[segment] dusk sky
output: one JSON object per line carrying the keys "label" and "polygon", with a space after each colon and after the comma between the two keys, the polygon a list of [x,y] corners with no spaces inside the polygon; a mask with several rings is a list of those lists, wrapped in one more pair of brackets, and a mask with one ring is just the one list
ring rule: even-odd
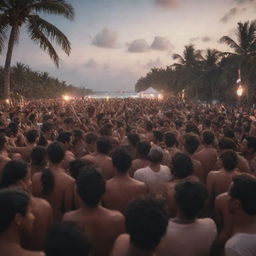
{"label": "dusk sky", "polygon": [[[59,69],[55,67],[49,56],[28,38],[24,30],[21,34],[19,43],[14,49],[12,65],[18,61],[29,65],[32,69],[44,72],[45,71],[54,76],[80,87],[84,87],[99,91],[133,91],[136,81],[153,67],[164,67],[173,63],[172,54],[177,53],[181,54],[185,45],[193,43],[197,49],[214,48],[220,50],[229,50],[226,46],[218,42],[223,35],[228,35],[235,39],[235,29],[238,22],[256,19],[256,0],[67,0],[75,8],[75,20],[71,22],[61,17],[44,16],[61,29],[70,39],[72,46],[72,53],[68,58],[59,50],[61,61]],[[4,63],[5,54],[0,56],[0,66]]]}

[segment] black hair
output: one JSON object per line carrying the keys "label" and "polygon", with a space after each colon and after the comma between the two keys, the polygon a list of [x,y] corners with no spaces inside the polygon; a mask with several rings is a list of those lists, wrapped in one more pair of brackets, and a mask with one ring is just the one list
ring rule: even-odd
{"label": "black hair", "polygon": [[83,136],[83,131],[78,129],[77,130],[73,130],[72,133],[74,137],[78,138],[82,138]]}
{"label": "black hair", "polygon": [[82,167],[88,166],[92,166],[94,164],[88,160],[77,159],[79,160],[74,160],[70,162],[69,167],[69,172],[71,176],[76,180],[79,175],[82,169]]}
{"label": "black hair", "polygon": [[25,162],[13,160],[10,160],[4,167],[2,173],[0,185],[1,188],[6,188],[12,185],[17,183],[19,181],[25,179],[28,174],[28,164]]}
{"label": "black hair", "polygon": [[156,164],[161,163],[161,162],[163,159],[163,152],[159,149],[155,148],[151,148],[149,153],[148,156],[149,161]]}
{"label": "black hair", "polygon": [[46,256],[85,256],[89,255],[90,248],[90,244],[85,236],[83,228],[78,224],[80,223],[67,221],[65,222],[59,223],[50,229],[47,239],[45,248]]}
{"label": "black hair", "polygon": [[198,182],[184,181],[186,182],[181,182],[176,185],[175,188],[175,200],[178,207],[187,218],[194,219],[202,208],[208,196],[208,192],[205,186],[199,182]]}
{"label": "black hair", "polygon": [[208,128],[212,127],[211,126],[211,120],[207,119],[206,118],[203,122],[203,125]]}
{"label": "black hair", "polygon": [[108,138],[104,137],[100,137],[97,141],[96,143],[97,147],[98,154],[99,153],[103,154],[107,154],[111,151],[111,147],[110,140]]}
{"label": "black hair", "polygon": [[53,130],[53,124],[50,122],[44,122],[41,127],[41,131],[44,132],[48,132],[52,130]]}
{"label": "black hair", "polygon": [[164,134],[164,139],[166,146],[171,148],[172,147],[176,145],[177,147],[178,143],[176,134],[171,132],[168,132]]}
{"label": "black hair", "polygon": [[238,199],[245,213],[249,215],[256,215],[256,203],[255,205],[256,199],[256,178],[245,174],[241,174],[243,175],[235,176],[233,178],[233,183],[231,184],[229,193],[232,198],[234,198]]}
{"label": "black hair", "polygon": [[153,135],[156,140],[160,142],[164,141],[163,140],[164,135],[163,134],[161,131],[155,130],[154,132],[153,130]]}
{"label": "black hair", "polygon": [[140,142],[140,138],[138,134],[134,133],[130,133],[126,135],[128,136],[127,137],[129,142],[132,147],[136,147],[136,145]]}
{"label": "black hair", "polygon": [[28,133],[27,131],[25,135],[28,142],[30,143],[34,143],[39,136],[39,132],[37,130],[33,129],[34,130],[29,130]]}
{"label": "black hair", "polygon": [[188,133],[194,133],[198,135],[200,135],[200,133],[198,127],[194,124],[190,123],[186,125],[185,132]]}
{"label": "black hair", "polygon": [[233,130],[228,128],[224,129],[224,136],[229,138],[233,138],[231,139],[235,138],[235,135]]}
{"label": "black hair", "polygon": [[213,144],[215,138],[214,134],[210,131],[206,131],[204,132],[203,133],[203,143],[207,145],[209,145]]}
{"label": "black hair", "polygon": [[224,137],[219,140],[219,144],[218,145],[220,150],[232,149],[232,150],[236,151],[236,145],[234,141],[230,138],[226,137]]}
{"label": "black hair", "polygon": [[254,136],[249,136],[245,137],[245,138],[247,142],[247,147],[253,150],[253,152],[256,152],[256,137]]}
{"label": "black hair", "polygon": [[182,179],[187,177],[193,174],[194,169],[192,161],[190,157],[182,153],[178,153],[174,155],[171,161],[171,171],[175,178]]}
{"label": "black hair", "polygon": [[185,137],[185,141],[184,146],[188,153],[190,154],[194,154],[198,148],[200,143],[198,138],[197,135],[191,134],[186,134]]}
{"label": "black hair", "polygon": [[232,150],[229,150],[220,155],[220,159],[222,162],[223,166],[225,170],[230,171],[234,170],[235,166],[236,168],[238,163],[238,158],[236,153]]}
{"label": "black hair", "polygon": [[145,125],[147,131],[152,131],[153,127],[153,125],[151,121],[147,121],[146,120]]}
{"label": "black hair", "polygon": [[90,206],[88,207],[93,207],[97,206],[100,201],[101,198],[105,192],[105,180],[103,176],[96,168],[87,166],[88,167],[83,167],[76,181],[77,192],[81,198],[85,205]]}
{"label": "black hair", "polygon": [[92,143],[97,141],[98,137],[97,134],[96,134],[92,132],[88,133],[85,135],[85,142],[88,144],[92,144]]}
{"label": "black hair", "polygon": [[50,144],[47,149],[47,154],[49,159],[52,163],[57,164],[61,162],[64,159],[65,155],[65,151],[62,145],[58,142],[54,142]]}
{"label": "black hair", "polygon": [[143,198],[137,199],[130,203],[125,214],[126,229],[130,236],[130,241],[133,246],[139,249],[144,250],[151,250],[155,248],[160,242],[162,237],[165,235],[168,222],[168,217],[165,208],[164,201],[148,196]]}
{"label": "black hair", "polygon": [[144,142],[139,142],[136,147],[137,152],[139,157],[144,158],[142,159],[147,159],[149,152],[150,152],[151,146],[149,142],[143,141]]}
{"label": "black hair", "polygon": [[1,214],[0,223],[0,233],[4,232],[8,229],[16,214],[21,214],[19,215],[25,216],[27,212],[29,203],[30,203],[30,196],[26,193],[24,191],[11,189],[5,189],[0,191],[0,210]]}
{"label": "black hair", "polygon": [[57,138],[57,142],[58,141],[64,144],[66,143],[70,143],[71,141],[72,133],[70,132],[62,132],[62,134],[61,132]]}
{"label": "black hair", "polygon": [[47,151],[46,151],[45,147],[41,146],[36,146],[38,147],[34,147],[31,153],[31,164],[35,166],[43,166],[47,155]]}
{"label": "black hair", "polygon": [[114,151],[112,155],[112,161],[113,165],[117,170],[120,173],[126,173],[130,168],[132,163],[132,159],[130,155],[124,149],[120,149],[120,148]]}
{"label": "black hair", "polygon": [[7,141],[5,137],[5,135],[1,134],[0,137],[0,150],[2,150],[4,148],[5,144]]}

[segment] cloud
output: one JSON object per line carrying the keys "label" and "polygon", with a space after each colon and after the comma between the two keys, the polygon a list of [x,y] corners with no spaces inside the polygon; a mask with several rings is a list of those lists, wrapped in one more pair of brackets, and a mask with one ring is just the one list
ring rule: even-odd
{"label": "cloud", "polygon": [[190,38],[189,41],[191,43],[195,42],[201,39],[198,37],[192,37],[194,38]]}
{"label": "cloud", "polygon": [[177,7],[178,3],[178,0],[155,0],[155,4],[156,4],[162,7],[166,7],[173,8]]}
{"label": "cloud", "polygon": [[163,66],[163,64],[159,57],[154,60],[150,60],[144,67],[148,69],[149,67],[150,69],[155,67],[158,68]]}
{"label": "cloud", "polygon": [[151,45],[151,48],[155,50],[158,50],[163,51],[167,50],[171,48],[171,44],[167,37],[163,37],[157,36],[154,38],[154,40]]}
{"label": "cloud", "polygon": [[235,7],[231,9],[219,20],[223,23],[227,23],[232,17],[236,15],[238,11],[237,7]]}
{"label": "cloud", "polygon": [[99,65],[98,65],[97,61],[92,58],[86,62],[84,66],[89,69],[97,69]]}
{"label": "cloud", "polygon": [[140,53],[146,52],[150,50],[150,48],[147,42],[143,39],[137,39],[135,40],[129,44],[128,50],[129,52]]}
{"label": "cloud", "polygon": [[210,42],[212,40],[209,36],[205,36],[200,39],[204,42]]}
{"label": "cloud", "polygon": [[248,3],[253,3],[256,1],[254,0],[233,0],[233,2],[235,2],[239,4]]}
{"label": "cloud", "polygon": [[95,45],[99,47],[106,48],[116,48],[117,46],[117,37],[118,37],[116,32],[108,29],[109,28],[104,28],[100,33],[95,36],[92,42]]}

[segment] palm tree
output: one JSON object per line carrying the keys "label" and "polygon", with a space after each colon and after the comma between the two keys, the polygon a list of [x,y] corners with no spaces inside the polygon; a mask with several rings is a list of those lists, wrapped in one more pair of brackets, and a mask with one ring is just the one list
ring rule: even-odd
{"label": "palm tree", "polygon": [[72,20],[74,16],[74,12],[73,7],[64,0],[0,0],[0,53],[2,52],[7,35],[7,32],[10,27],[11,31],[9,37],[5,64],[4,67],[4,98],[10,98],[10,75],[12,54],[14,46],[18,39],[21,27],[21,26],[25,24],[28,33],[31,39],[40,46],[40,48],[47,52],[58,68],[59,64],[59,57],[51,42],[54,42],[58,44],[67,55],[69,55],[71,51],[70,43],[67,37],[55,26],[39,16],[40,13],[45,13],[50,14],[61,15],[68,19]]}
{"label": "palm tree", "polygon": [[237,29],[237,42],[231,38],[227,36],[223,36],[219,41],[226,44],[235,51],[233,52],[226,52],[222,54],[232,57],[233,61],[237,65],[237,69],[241,69],[241,77],[243,82],[244,82],[247,89],[247,101],[251,101],[254,95],[255,91],[255,83],[254,85],[250,78],[252,71],[254,74],[256,70],[255,66],[256,54],[256,21],[250,22],[248,21],[244,23],[239,22]]}

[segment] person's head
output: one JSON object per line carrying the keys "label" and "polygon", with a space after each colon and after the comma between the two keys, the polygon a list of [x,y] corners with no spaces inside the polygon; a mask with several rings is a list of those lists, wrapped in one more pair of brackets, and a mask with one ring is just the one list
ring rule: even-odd
{"label": "person's head", "polygon": [[200,143],[199,140],[198,136],[193,134],[187,134],[186,136],[185,134],[185,139],[184,146],[185,150],[191,155],[195,153],[198,148]]}
{"label": "person's head", "polygon": [[122,174],[123,173],[127,173],[130,168],[132,163],[132,159],[131,157],[124,149],[120,148],[114,151],[112,155],[112,161],[113,165],[116,169],[118,173]]}
{"label": "person's head", "polygon": [[225,128],[227,129],[224,129],[224,136],[229,138],[234,139],[235,138],[235,134],[233,130],[229,128]]}
{"label": "person's head", "polygon": [[134,133],[129,133],[127,136],[128,141],[129,143],[133,148],[137,146],[136,145],[140,142],[140,138],[138,134]]}
{"label": "person's head", "polygon": [[156,131],[153,131],[153,142],[157,144],[158,143],[162,142],[163,141],[163,137],[164,137],[162,132],[158,130],[154,130]]}
{"label": "person's head", "polygon": [[156,164],[160,164],[163,159],[163,153],[161,149],[156,147],[152,147],[149,152],[148,157],[148,159],[151,163]]}
{"label": "person's head", "polygon": [[205,131],[202,136],[203,136],[202,142],[204,143],[202,144],[208,145],[212,145],[214,142],[215,138],[214,134],[210,131]]}
{"label": "person's head", "polygon": [[171,148],[171,147],[179,145],[178,144],[177,137],[175,133],[169,132],[168,132],[164,134],[164,141],[167,147]]}
{"label": "person's head", "polygon": [[152,131],[153,127],[153,125],[151,121],[146,121],[145,123],[145,127],[148,132]]}
{"label": "person's head", "polygon": [[88,133],[87,133],[84,138],[85,138],[85,143],[88,145],[95,145],[98,138],[97,134],[96,134],[92,132]]}
{"label": "person's head", "polygon": [[7,140],[4,134],[1,134],[0,137],[0,150],[1,152],[4,148],[5,150],[5,148],[7,141]]}
{"label": "person's head", "polygon": [[182,214],[184,216],[189,219],[194,219],[203,207],[205,203],[208,196],[208,194],[207,190],[205,186],[199,182],[198,182],[184,181],[186,182],[181,182],[176,185],[175,188],[175,201],[178,209]]}
{"label": "person's head", "polygon": [[56,164],[60,164],[63,160],[65,156],[65,151],[62,145],[58,142],[54,142],[50,144],[47,149],[47,154],[49,159],[51,163]]}
{"label": "person's head", "polygon": [[97,151],[98,153],[107,155],[111,150],[111,146],[109,138],[104,137],[100,137],[97,141],[96,143],[97,149]]}
{"label": "person's head", "polygon": [[81,142],[83,138],[83,134],[82,130],[73,130],[72,133],[73,137],[72,142],[74,144],[78,143],[80,140]]}
{"label": "person's head", "polygon": [[174,177],[178,179],[183,179],[193,174],[194,169],[192,161],[190,157],[182,153],[178,153],[174,155],[171,161],[171,171]]}
{"label": "person's head", "polygon": [[69,148],[71,144],[72,134],[71,132],[62,132],[62,134],[61,132],[57,138],[57,141],[61,143],[67,148]]}
{"label": "person's head", "polygon": [[149,142],[143,141],[144,142],[139,142],[136,147],[138,157],[143,159],[147,159],[149,153],[151,148],[151,146]]}
{"label": "person's head", "polygon": [[237,166],[238,162],[238,158],[236,153],[232,150],[227,150],[229,151],[226,151],[220,155],[220,159],[222,163],[225,170],[228,171],[233,171]]}
{"label": "person's head", "polygon": [[31,211],[30,204],[30,195],[25,192],[20,190],[8,189],[4,189],[0,191],[0,211],[1,215],[0,220],[0,234],[2,234],[10,229],[15,230],[22,236],[22,234],[26,234],[31,232],[33,224],[35,217]]}
{"label": "person's head", "polygon": [[228,203],[230,212],[234,214],[242,214],[251,215],[256,215],[256,181],[255,177],[245,174],[241,174],[243,175],[234,176],[228,192],[229,198]]}
{"label": "person's head", "polygon": [[30,130],[25,134],[27,142],[31,144],[33,143],[37,143],[39,138],[39,132],[37,130],[33,129],[34,130]]}
{"label": "person's head", "polygon": [[47,156],[47,152],[45,148],[46,147],[40,146],[36,146],[38,147],[34,147],[31,153],[31,165],[34,166],[42,167],[46,165],[47,163],[47,159],[46,161]]}
{"label": "person's head", "polygon": [[232,150],[236,151],[236,145],[234,141],[230,138],[226,137],[222,137],[219,141],[218,146],[220,151],[231,150]]}
{"label": "person's head", "polygon": [[103,176],[98,170],[93,167],[83,167],[76,181],[76,185],[78,194],[82,200],[85,205],[89,207],[96,207],[99,203],[102,197],[105,192],[105,180]]}
{"label": "person's head", "polygon": [[41,127],[41,131],[45,134],[49,134],[50,135],[52,133],[53,129],[53,124],[50,122],[44,122]]}
{"label": "person's head", "polygon": [[130,236],[130,243],[136,248],[140,250],[151,250],[155,249],[160,242],[162,237],[165,235],[168,222],[168,218],[163,201],[152,197],[148,197],[137,199],[129,204],[128,208],[125,214],[126,229]]}
{"label": "person's head", "polygon": [[4,167],[2,173],[0,185],[1,188],[7,188],[13,186],[21,188],[24,190],[29,192],[31,189],[32,182],[31,181],[30,171],[26,162],[11,160]]}
{"label": "person's head", "polygon": [[51,228],[48,234],[47,238],[45,251],[47,256],[85,256],[89,255],[90,248],[90,244],[85,236],[83,228],[76,222],[70,222],[62,222],[57,224]]}
{"label": "person's head", "polygon": [[203,122],[203,124],[206,129],[210,129],[211,125],[211,120],[207,119],[206,118]]}
{"label": "person's head", "polygon": [[83,167],[88,166],[93,166],[93,163],[91,161],[87,160],[77,159],[78,160],[74,160],[70,162],[69,167],[69,172],[71,176],[75,179],[77,179],[77,178],[82,170],[83,170]]}
{"label": "person's head", "polygon": [[254,136],[246,136],[241,145],[241,151],[244,153],[254,154],[256,151],[256,137]]}
{"label": "person's head", "polygon": [[190,123],[186,125],[185,132],[188,133],[194,133],[198,135],[200,135],[200,133],[198,127],[194,124]]}

